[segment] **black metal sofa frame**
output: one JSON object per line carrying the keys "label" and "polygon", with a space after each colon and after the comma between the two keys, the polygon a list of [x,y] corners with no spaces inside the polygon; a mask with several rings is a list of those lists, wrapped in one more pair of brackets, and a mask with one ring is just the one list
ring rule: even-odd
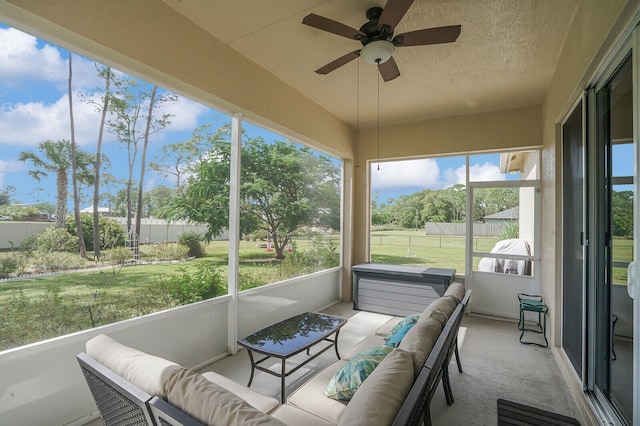
{"label": "black metal sofa frame", "polygon": [[[152,396],[133,385],[85,353],[79,353],[77,359],[106,426],[116,425],[133,426],[141,425],[160,426],[201,426],[200,422],[157,396]],[[393,426],[410,426],[422,424],[431,425],[430,402],[440,382],[442,380],[446,399],[450,406],[453,402],[453,395],[449,379],[448,367],[454,353],[458,353],[457,338],[459,328],[471,294],[469,289],[463,299],[457,306],[447,322],[393,422]],[[460,361],[457,356],[458,370],[462,372]]]}

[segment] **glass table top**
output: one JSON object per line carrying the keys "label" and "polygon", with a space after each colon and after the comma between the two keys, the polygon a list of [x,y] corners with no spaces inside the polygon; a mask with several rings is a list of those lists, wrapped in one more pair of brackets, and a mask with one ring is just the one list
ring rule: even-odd
{"label": "glass table top", "polygon": [[281,357],[287,357],[295,354],[323,340],[340,329],[347,321],[343,319],[328,315],[310,312],[306,312],[271,325],[248,336],[238,341],[240,345],[264,354]]}

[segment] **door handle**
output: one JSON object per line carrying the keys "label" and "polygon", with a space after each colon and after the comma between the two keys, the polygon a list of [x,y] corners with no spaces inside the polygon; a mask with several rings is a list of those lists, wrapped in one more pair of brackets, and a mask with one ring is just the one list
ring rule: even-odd
{"label": "door handle", "polygon": [[630,263],[628,267],[627,284],[627,288],[629,296],[633,299],[636,299],[638,296],[638,278],[640,277],[638,264],[635,261]]}

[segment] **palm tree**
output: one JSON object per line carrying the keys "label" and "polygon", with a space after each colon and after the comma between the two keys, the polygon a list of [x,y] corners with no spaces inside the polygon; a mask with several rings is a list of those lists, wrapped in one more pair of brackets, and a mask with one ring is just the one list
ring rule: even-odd
{"label": "palm tree", "polygon": [[[31,151],[24,151],[20,153],[19,160],[25,162],[29,161],[33,162],[34,170],[29,170],[29,174],[38,181],[52,173],[56,174],[57,199],[56,220],[56,227],[63,228],[67,211],[66,207],[68,194],[68,174],[72,167],[71,152],[71,143],[67,140],[53,141],[47,140],[39,144],[39,150],[42,154],[42,157]],[[94,178],[93,169],[94,159],[92,155],[80,150],[76,150],[77,180],[82,183],[92,184]]]}

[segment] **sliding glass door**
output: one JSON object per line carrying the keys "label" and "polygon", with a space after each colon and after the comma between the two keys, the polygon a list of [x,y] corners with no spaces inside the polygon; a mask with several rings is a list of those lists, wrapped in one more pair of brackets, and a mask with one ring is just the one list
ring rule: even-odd
{"label": "sliding glass door", "polygon": [[588,283],[593,300],[593,308],[591,326],[594,338],[591,347],[594,391],[612,416],[622,423],[633,424],[634,336],[634,306],[627,287],[627,268],[633,259],[634,242],[634,204],[635,192],[634,177],[636,166],[634,155],[634,136],[633,63],[630,53],[596,91],[595,98],[596,140],[592,147],[592,197],[588,211],[594,216],[590,222],[593,246],[590,258],[593,262]]}

